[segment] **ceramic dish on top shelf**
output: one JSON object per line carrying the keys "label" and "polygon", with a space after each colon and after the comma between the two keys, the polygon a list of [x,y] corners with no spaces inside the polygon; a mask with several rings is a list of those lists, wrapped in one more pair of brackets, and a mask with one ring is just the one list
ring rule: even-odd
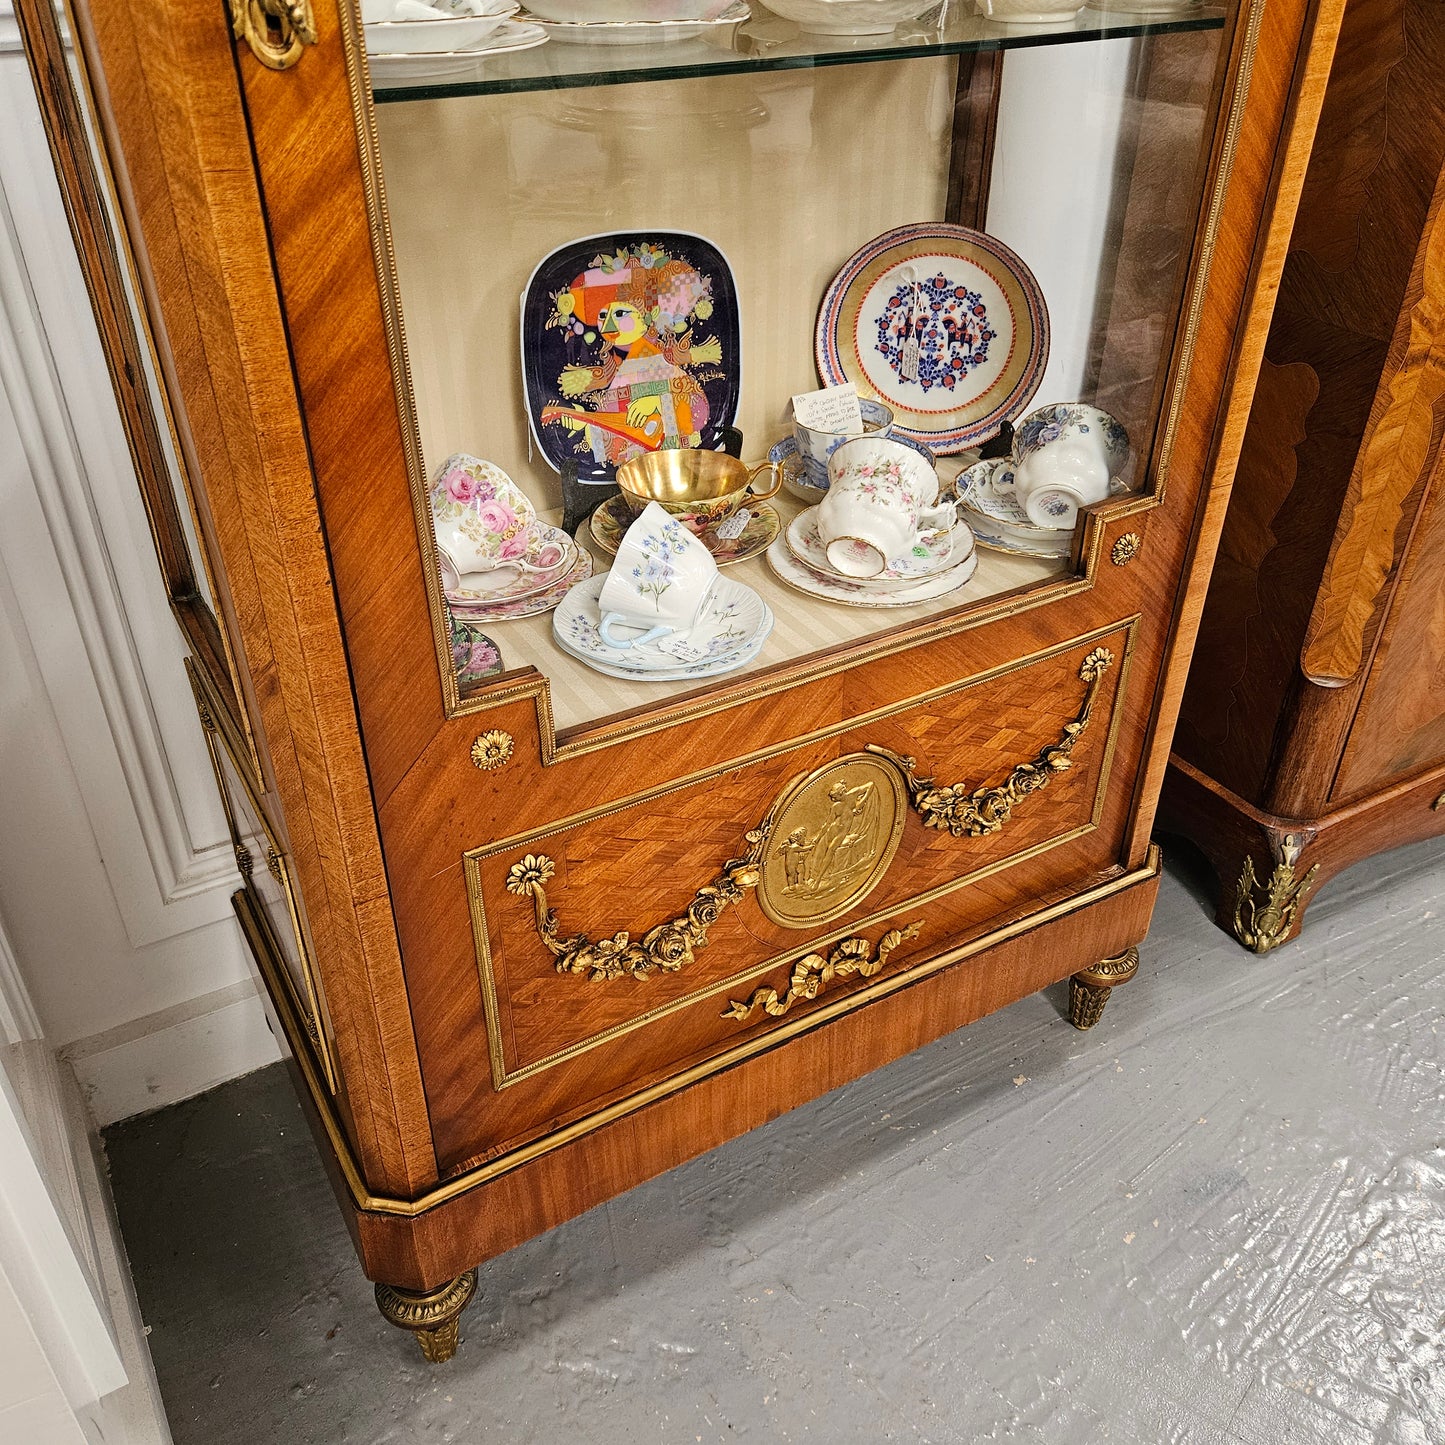
{"label": "ceramic dish on top shelf", "polygon": [[894,229],[870,241],[850,258],[826,291],[816,320],[815,355],[818,372],[826,386],[854,382],[860,395],[884,401],[895,413],[892,437],[906,436],[928,444],[937,454],[951,454],[981,445],[1024,410],[1041,382],[1049,353],[1049,317],[1040,286],[1023,260],[997,239],[971,228],[944,223],[920,223]]}
{"label": "ceramic dish on top shelf", "polygon": [[521,303],[521,350],[525,403],[532,435],[545,460],[556,472],[574,466],[582,481],[613,481],[618,466],[643,452],[680,447],[715,448],[737,415],[741,386],[741,323],[734,274],[719,248],[699,235],[669,231],[623,231],[580,238],[550,252],[534,268]]}
{"label": "ceramic dish on top shelf", "polygon": [[899,24],[915,19],[929,9],[937,6],[939,0],[766,0],[768,10],[795,22],[807,33],[840,36],[872,36],[888,34]]}
{"label": "ceramic dish on top shelf", "polygon": [[438,78],[457,78],[491,60],[537,47],[545,43],[548,37],[541,26],[507,19],[485,42],[476,48],[449,52],[403,53],[368,51],[368,61],[373,79],[383,84]]}
{"label": "ceramic dish on top shelf", "polygon": [[[781,522],[775,510],[766,502],[750,504],[723,521],[696,534],[719,567],[727,566],[762,554],[779,533]],[[623,497],[615,496],[599,504],[587,522],[593,542],[606,554],[615,555],[623,537],[633,520]],[[740,528],[735,525],[745,509],[748,514]]]}
{"label": "ceramic dish on top shelf", "polygon": [[528,0],[527,9],[541,21],[569,24],[660,22],[665,23],[711,21],[719,17],[734,0]]}
{"label": "ceramic dish on top shelf", "polygon": [[686,40],[720,29],[740,24],[750,18],[751,11],[745,0],[734,0],[722,12],[709,19],[679,20],[659,20],[647,19],[608,21],[559,22],[546,20],[536,11],[527,12],[525,18],[541,26],[550,38],[562,44],[578,44],[602,46],[642,46]]}
{"label": "ceramic dish on top shelf", "polygon": [[431,18],[387,20],[363,24],[366,47],[369,52],[392,55],[453,53],[474,50],[491,41],[510,18],[521,10],[519,0],[495,0],[479,13],[460,15],[438,14]]}

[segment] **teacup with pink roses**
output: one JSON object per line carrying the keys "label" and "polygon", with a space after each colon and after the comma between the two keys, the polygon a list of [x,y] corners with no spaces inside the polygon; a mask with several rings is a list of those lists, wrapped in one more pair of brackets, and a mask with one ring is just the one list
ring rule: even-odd
{"label": "teacup with pink roses", "polygon": [[499,571],[551,574],[569,560],[565,546],[557,540],[555,530],[540,523],[531,502],[506,473],[493,464],[459,452],[443,462],[432,488],[430,499],[437,544],[443,560],[459,577]]}

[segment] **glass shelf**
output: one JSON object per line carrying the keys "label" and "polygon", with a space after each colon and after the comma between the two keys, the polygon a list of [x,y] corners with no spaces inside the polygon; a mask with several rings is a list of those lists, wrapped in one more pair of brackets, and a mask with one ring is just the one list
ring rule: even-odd
{"label": "glass shelf", "polygon": [[1223,29],[1226,12],[1220,7],[1197,5],[1165,15],[1147,16],[1085,8],[1072,20],[1046,25],[1017,26],[995,23],[974,15],[951,14],[953,7],[946,2],[935,25],[904,24],[883,36],[837,37],[809,34],[755,4],[752,19],[734,27],[724,27],[722,36],[634,46],[596,46],[550,41],[536,48],[488,60],[447,59],[445,75],[388,78],[373,64],[374,99],[381,103],[683,79],[691,77],[805,69],[925,57],[951,56]]}

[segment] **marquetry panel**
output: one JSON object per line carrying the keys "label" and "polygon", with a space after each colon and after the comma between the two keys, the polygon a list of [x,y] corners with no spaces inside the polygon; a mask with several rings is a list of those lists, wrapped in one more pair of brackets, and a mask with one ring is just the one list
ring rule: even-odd
{"label": "marquetry panel", "polygon": [[[676,1069],[735,1043],[745,1029],[770,1029],[782,1018],[759,1008],[746,1020],[724,1015],[763,986],[785,994],[796,961],[816,952],[826,958],[845,939],[866,939],[844,947],[851,964],[818,993],[829,1002],[862,983],[889,931],[918,929],[884,947],[884,968],[901,971],[1001,919],[1024,917],[1041,900],[1040,873],[1014,871],[1048,856],[1050,889],[1067,877],[1096,876],[1114,861],[1119,840],[1098,828],[1128,670],[1132,630],[1122,627],[971,684],[966,680],[941,697],[724,775],[564,827],[475,850],[467,866],[486,1022],[493,1085],[504,1091],[506,1129],[627,1090],[641,1075]],[[658,925],[687,922],[689,905],[747,855],[776,801],[816,769],[865,754],[863,773],[882,795],[881,769],[897,777],[905,800],[896,854],[871,889],[844,913],[809,930],[773,921],[745,878],[677,968],[666,947],[638,947]],[[956,806],[958,833],[923,823],[943,805],[918,786],[907,800],[907,757],[917,778],[958,786],[959,796],[1000,788],[973,808]],[[526,879],[530,869],[552,914],[553,945],[544,942]],[[791,807],[789,833],[764,839],[762,860],[797,831]],[[786,1011],[790,1025],[816,1004],[801,998]],[[815,826],[805,842],[824,846],[823,828]],[[603,948],[578,948],[579,934]],[[496,1142],[478,1135],[478,1150]]]}

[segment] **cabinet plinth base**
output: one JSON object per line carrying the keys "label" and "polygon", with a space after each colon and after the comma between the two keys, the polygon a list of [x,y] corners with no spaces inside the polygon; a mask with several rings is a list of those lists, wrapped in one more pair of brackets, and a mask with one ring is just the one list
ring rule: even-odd
{"label": "cabinet plinth base", "polygon": [[437,1290],[418,1292],[381,1284],[375,1286],[376,1303],[383,1317],[392,1325],[413,1332],[426,1360],[432,1364],[445,1363],[455,1355],[458,1345],[460,1315],[475,1293],[477,1282],[477,1270],[471,1269]]}
{"label": "cabinet plinth base", "polygon": [[1099,1022],[1113,988],[1128,982],[1137,972],[1139,956],[1137,947],[1131,947],[1122,954],[1102,960],[1088,969],[1082,970],[1070,977],[1069,1020],[1077,1029],[1088,1030]]}
{"label": "cabinet plinth base", "polygon": [[1329,880],[1355,863],[1374,854],[1445,833],[1445,767],[1438,765],[1408,781],[1311,817],[1279,816],[1256,807],[1175,754],[1167,773],[1158,816],[1158,829],[1188,838],[1200,849],[1214,871],[1217,888],[1216,923],[1258,956],[1269,952],[1299,934],[1306,907]]}

